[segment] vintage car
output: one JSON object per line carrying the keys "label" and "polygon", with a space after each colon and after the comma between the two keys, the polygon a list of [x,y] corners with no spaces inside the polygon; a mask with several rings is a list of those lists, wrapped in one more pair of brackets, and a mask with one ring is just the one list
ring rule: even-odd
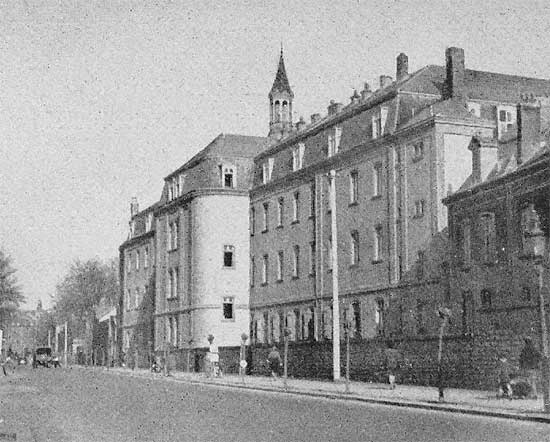
{"label": "vintage car", "polygon": [[33,368],[37,368],[39,366],[48,367],[52,364],[53,360],[52,355],[52,349],[49,347],[40,347],[35,349],[33,356]]}

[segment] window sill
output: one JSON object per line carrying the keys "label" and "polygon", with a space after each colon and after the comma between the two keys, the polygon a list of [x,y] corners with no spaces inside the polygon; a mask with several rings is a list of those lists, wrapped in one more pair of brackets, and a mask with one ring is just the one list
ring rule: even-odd
{"label": "window sill", "polygon": [[173,301],[178,299],[177,295],[176,297],[171,297],[165,299],[168,301]]}
{"label": "window sill", "polygon": [[232,266],[222,266],[222,269],[225,270],[235,270],[235,266],[234,265]]}
{"label": "window sill", "polygon": [[383,262],[383,260],[381,259],[375,259],[371,260],[371,263],[374,264],[379,264]]}
{"label": "window sill", "polygon": [[351,264],[349,266],[350,269],[355,269],[359,268],[359,262]]}
{"label": "window sill", "polygon": [[291,225],[299,224],[299,220],[293,220],[291,223]]}
{"label": "window sill", "polygon": [[260,286],[263,287],[267,286],[269,284],[267,283],[261,283]]}
{"label": "window sill", "polygon": [[268,232],[268,229],[265,229],[260,232],[263,234]]}
{"label": "window sill", "polygon": [[358,205],[358,201],[353,201],[349,203],[348,206],[349,207],[359,206]]}
{"label": "window sill", "polygon": [[299,276],[292,276],[292,280],[296,280],[299,279]]}
{"label": "window sill", "polygon": [[424,216],[424,214],[415,214],[414,216],[413,214],[413,219],[422,219]]}
{"label": "window sill", "polygon": [[311,278],[313,278],[317,275],[313,272],[311,272],[307,275]]}
{"label": "window sill", "polygon": [[283,229],[284,226],[281,224],[277,226],[276,229],[279,230]]}
{"label": "window sill", "polygon": [[275,281],[278,285],[279,284],[283,283],[283,279],[278,279]]}
{"label": "window sill", "polygon": [[310,214],[308,217],[308,220],[313,220],[315,219],[315,215]]}
{"label": "window sill", "polygon": [[228,323],[235,322],[235,318],[224,318],[220,321],[223,323]]}
{"label": "window sill", "polygon": [[380,194],[375,194],[377,195],[373,195],[371,198],[371,200],[377,200],[382,199],[382,195]]}

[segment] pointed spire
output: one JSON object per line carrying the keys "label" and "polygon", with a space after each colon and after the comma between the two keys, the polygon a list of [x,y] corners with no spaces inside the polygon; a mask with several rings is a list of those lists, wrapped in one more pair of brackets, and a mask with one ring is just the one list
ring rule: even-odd
{"label": "pointed spire", "polygon": [[279,63],[278,68],[273,85],[271,89],[270,96],[275,92],[288,92],[293,98],[293,94],[287,77],[284,61],[283,52],[283,46],[281,41],[281,49]]}

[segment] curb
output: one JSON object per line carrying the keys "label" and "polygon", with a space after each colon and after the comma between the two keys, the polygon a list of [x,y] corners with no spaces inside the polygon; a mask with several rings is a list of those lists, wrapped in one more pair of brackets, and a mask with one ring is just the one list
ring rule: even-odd
{"label": "curb", "polygon": [[288,388],[275,388],[264,386],[255,386],[224,382],[213,382],[204,380],[200,380],[180,378],[172,376],[168,378],[163,377],[159,378],[153,374],[149,375],[144,373],[117,371],[119,370],[104,370],[106,371],[130,377],[138,377],[148,379],[160,379],[171,380],[182,383],[212,386],[219,386],[244,390],[248,390],[280,393],[303,396],[314,397],[336,400],[341,400],[408,408],[421,409],[480,416],[501,418],[550,424],[550,416],[517,413],[504,411],[496,411],[484,409],[462,407],[458,405],[442,404],[409,401],[403,400],[381,399],[371,398],[358,396],[353,394],[323,392],[319,390],[315,391],[310,391]]}

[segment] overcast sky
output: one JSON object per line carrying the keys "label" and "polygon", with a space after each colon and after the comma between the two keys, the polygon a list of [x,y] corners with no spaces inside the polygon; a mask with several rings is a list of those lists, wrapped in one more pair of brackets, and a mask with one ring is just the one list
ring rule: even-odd
{"label": "overcast sky", "polygon": [[280,45],[283,41],[287,73],[295,94],[295,118],[325,111],[330,99],[347,103],[355,88],[360,90],[365,80],[376,86],[379,74],[395,75],[395,58],[401,51],[408,54],[410,72],[429,64],[444,64],[444,48],[457,45],[465,50],[467,68],[550,78],[550,11],[546,1],[323,1],[137,1],[133,2],[58,0],[0,1],[0,247],[12,256],[29,307],[35,308],[38,298],[46,303],[73,260],[97,257],[105,260],[118,257],[118,246],[126,238],[130,197],[137,196],[142,209],[160,197],[164,175],[177,168],[221,132],[265,136],[268,129],[267,96],[276,72]]}

